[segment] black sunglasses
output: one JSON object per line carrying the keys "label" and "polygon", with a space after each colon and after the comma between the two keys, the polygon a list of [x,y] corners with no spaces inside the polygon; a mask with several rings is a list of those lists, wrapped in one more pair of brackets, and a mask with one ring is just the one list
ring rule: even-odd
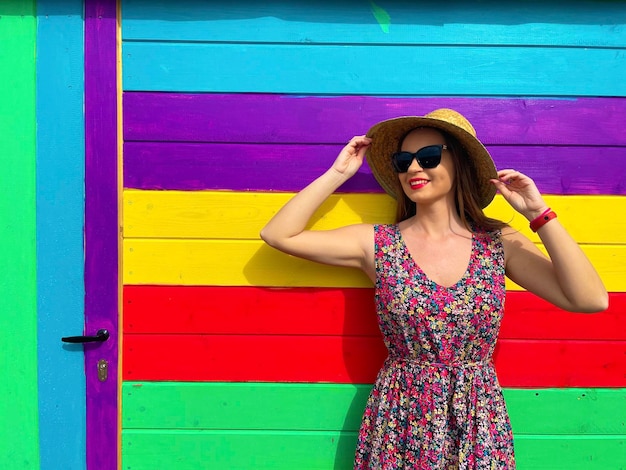
{"label": "black sunglasses", "polygon": [[442,151],[448,148],[446,145],[438,144],[440,145],[432,145],[424,147],[414,153],[403,151],[393,154],[392,159],[393,167],[397,173],[406,173],[415,158],[422,169],[431,169],[437,167],[441,161]]}

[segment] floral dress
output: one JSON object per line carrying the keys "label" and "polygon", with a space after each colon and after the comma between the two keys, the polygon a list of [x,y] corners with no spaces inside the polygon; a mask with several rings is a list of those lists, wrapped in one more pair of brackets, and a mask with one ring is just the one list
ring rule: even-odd
{"label": "floral dress", "polygon": [[512,432],[501,389],[497,379],[492,359],[504,306],[504,255],[500,232],[474,232],[470,262],[462,278],[452,287],[441,286],[429,279],[412,258],[396,225],[375,225],[376,301],[379,324],[389,355],[379,373],[367,403],[358,437],[354,469],[515,469]]}

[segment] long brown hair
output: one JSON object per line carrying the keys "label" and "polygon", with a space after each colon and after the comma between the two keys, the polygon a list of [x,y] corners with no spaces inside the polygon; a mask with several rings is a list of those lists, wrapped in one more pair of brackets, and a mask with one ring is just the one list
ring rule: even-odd
{"label": "long brown hair", "polygon": [[[478,229],[485,231],[494,231],[504,228],[507,224],[497,219],[490,218],[485,215],[479,203],[476,187],[471,183],[477,180],[475,169],[469,162],[465,149],[460,145],[456,139],[444,132],[438,130],[443,135],[454,164],[454,180],[453,187],[455,198],[455,205],[457,213],[466,228],[471,231]],[[416,215],[416,204],[407,197],[398,178],[395,184],[395,191],[397,195],[396,216],[396,224]]]}

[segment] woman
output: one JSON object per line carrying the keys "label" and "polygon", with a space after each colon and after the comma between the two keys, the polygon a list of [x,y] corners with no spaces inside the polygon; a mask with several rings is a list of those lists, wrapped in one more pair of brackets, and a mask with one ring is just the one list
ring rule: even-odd
{"label": "woman", "polygon": [[[513,434],[492,359],[504,306],[504,276],[562,309],[583,312],[602,311],[608,307],[608,295],[595,269],[544,201],[531,178],[512,169],[497,171],[487,150],[477,138],[473,127],[460,113],[442,108],[426,115],[387,120],[373,126],[365,136],[356,136],[345,146],[330,169],[290,200],[262,230],[261,237],[270,245],[286,253],[323,263],[363,269],[375,285],[379,324],[390,355],[380,370],[366,406],[357,444],[354,468],[487,469],[514,469]],[[365,156],[379,184],[397,200],[396,225],[359,224],[326,231],[305,231],[305,226],[324,200],[359,169]],[[538,233],[550,257],[545,257],[527,237],[499,221],[485,217],[483,211],[498,190],[509,204],[531,222],[531,228]]]}

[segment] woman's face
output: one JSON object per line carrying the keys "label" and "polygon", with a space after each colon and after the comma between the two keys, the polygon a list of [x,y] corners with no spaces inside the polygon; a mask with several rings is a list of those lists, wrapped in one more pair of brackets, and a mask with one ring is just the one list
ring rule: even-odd
{"label": "woman's face", "polygon": [[[433,169],[423,169],[414,158],[406,173],[397,174],[406,196],[418,205],[429,204],[439,201],[445,201],[454,204],[454,165],[450,151],[443,149],[440,164]],[[427,146],[441,144],[446,144],[443,134],[433,128],[419,128],[409,133],[402,142],[401,150],[413,153]]]}

